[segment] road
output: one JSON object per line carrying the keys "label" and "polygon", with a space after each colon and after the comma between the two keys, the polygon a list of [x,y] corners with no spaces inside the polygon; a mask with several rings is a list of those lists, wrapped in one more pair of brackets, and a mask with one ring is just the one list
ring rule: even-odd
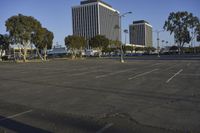
{"label": "road", "polygon": [[64,133],[68,132],[73,133],[85,133],[111,133],[138,132],[136,133],[157,132],[175,133],[179,132],[186,133],[186,132],[199,133],[200,131],[200,60],[190,60],[128,60],[122,65],[118,60],[108,59],[84,59],[82,60],[54,60],[42,63],[4,63],[0,62],[0,132],[13,133],[17,132],[28,133],[49,133],[53,132]]}

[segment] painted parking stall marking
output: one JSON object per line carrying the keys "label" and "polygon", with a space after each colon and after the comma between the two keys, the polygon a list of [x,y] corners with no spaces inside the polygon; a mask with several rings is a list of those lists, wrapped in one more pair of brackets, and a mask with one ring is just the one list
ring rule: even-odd
{"label": "painted parking stall marking", "polygon": [[115,124],[112,123],[110,123],[106,125],[98,131],[95,133],[102,133],[109,128]]}
{"label": "painted parking stall marking", "polygon": [[99,72],[102,70],[95,70],[93,71],[88,71],[79,73],[71,74],[69,75],[72,76],[80,76],[92,73]]}
{"label": "painted parking stall marking", "polygon": [[136,70],[134,69],[126,69],[128,70],[124,70],[111,73],[107,74],[101,75],[96,76],[96,78],[103,78],[108,76],[112,76],[118,74],[126,72],[133,70]]}
{"label": "painted parking stall marking", "polygon": [[19,116],[21,116],[28,113],[32,112],[34,110],[30,110],[23,112],[13,115],[5,117],[7,118],[0,119],[0,122],[8,119],[15,118]]}
{"label": "painted parking stall marking", "polygon": [[160,69],[153,69],[153,70],[139,74],[133,77],[128,78],[128,80],[130,80],[143,76],[151,73]]}
{"label": "painted parking stall marking", "polygon": [[176,73],[170,78],[165,82],[168,83],[175,77],[180,74],[183,70],[182,68],[181,70],[180,70]]}

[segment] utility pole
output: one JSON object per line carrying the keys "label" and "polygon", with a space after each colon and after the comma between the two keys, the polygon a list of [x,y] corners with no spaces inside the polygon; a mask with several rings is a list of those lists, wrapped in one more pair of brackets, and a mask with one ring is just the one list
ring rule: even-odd
{"label": "utility pole", "polygon": [[[132,12],[127,12],[122,14],[122,15],[119,16],[120,19],[120,33],[122,37],[122,24],[121,23],[122,23],[122,17],[125,17],[126,15],[128,15],[128,14],[132,14]],[[121,50],[120,50],[121,51],[120,61],[121,63],[124,63],[124,59],[123,59],[123,48],[122,48],[122,42],[121,42]],[[123,38],[121,37],[121,39]],[[121,41],[122,41],[122,40]]]}
{"label": "utility pole", "polygon": [[160,57],[160,48],[159,43],[160,39],[159,36],[160,32],[164,32],[164,30],[159,30],[161,31],[156,30],[155,32],[157,33],[157,47],[158,57]]}

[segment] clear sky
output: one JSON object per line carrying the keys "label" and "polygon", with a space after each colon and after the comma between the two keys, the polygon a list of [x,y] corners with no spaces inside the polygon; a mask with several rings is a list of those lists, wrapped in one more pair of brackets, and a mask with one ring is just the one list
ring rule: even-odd
{"label": "clear sky", "polygon": [[[42,25],[54,33],[54,45],[57,41],[60,44],[64,45],[64,37],[72,34],[72,26],[71,11],[71,7],[80,4],[80,0],[0,0],[0,34],[6,33],[5,21],[11,16],[16,15],[20,13],[24,15],[32,16],[39,20],[42,24]],[[147,21],[153,26],[153,30],[161,30],[164,24],[164,22],[167,18],[170,12],[179,11],[187,11],[192,13],[196,16],[200,18],[200,0],[103,0],[122,13],[129,11],[131,11],[134,13],[125,17],[122,22],[123,26],[123,29],[128,29],[129,24],[131,24],[133,20],[140,20],[142,19]],[[169,35],[170,34],[165,32],[160,34],[161,40],[166,40],[170,42],[168,43],[173,43],[173,37]],[[156,34],[154,33],[152,34],[154,35],[153,40],[154,46],[156,46]]]}

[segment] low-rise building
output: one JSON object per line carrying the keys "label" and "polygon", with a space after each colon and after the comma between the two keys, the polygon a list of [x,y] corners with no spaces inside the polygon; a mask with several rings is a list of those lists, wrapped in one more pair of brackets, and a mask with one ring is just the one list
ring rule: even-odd
{"label": "low-rise building", "polygon": [[50,56],[63,56],[67,54],[67,50],[66,47],[59,45],[55,45],[55,47],[54,45],[52,49],[47,51],[47,55]]}

